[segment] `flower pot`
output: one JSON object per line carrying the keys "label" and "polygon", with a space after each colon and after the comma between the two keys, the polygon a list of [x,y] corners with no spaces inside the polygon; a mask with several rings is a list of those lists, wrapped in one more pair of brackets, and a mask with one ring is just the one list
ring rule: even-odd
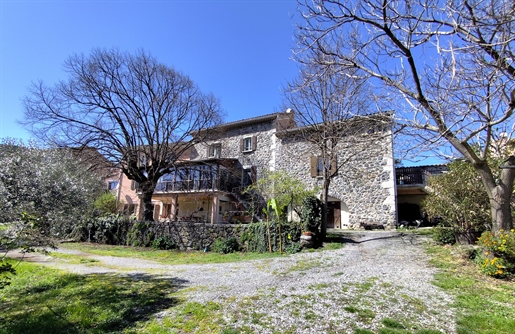
{"label": "flower pot", "polygon": [[455,238],[457,243],[463,245],[472,244],[476,244],[477,240],[481,236],[482,232],[470,231],[465,231],[463,232],[455,232]]}

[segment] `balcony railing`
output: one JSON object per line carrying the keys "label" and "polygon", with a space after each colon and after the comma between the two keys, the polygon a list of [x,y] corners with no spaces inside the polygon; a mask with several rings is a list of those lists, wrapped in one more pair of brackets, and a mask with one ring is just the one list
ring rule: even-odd
{"label": "balcony railing", "polygon": [[158,182],[155,189],[155,192],[174,192],[197,191],[212,191],[216,190],[223,191],[231,191],[233,186],[230,183],[222,182],[217,178],[212,179],[202,179],[192,180],[170,181],[166,181]]}
{"label": "balcony railing", "polygon": [[425,171],[420,168],[397,168],[396,171],[396,181],[397,185],[425,185]]}

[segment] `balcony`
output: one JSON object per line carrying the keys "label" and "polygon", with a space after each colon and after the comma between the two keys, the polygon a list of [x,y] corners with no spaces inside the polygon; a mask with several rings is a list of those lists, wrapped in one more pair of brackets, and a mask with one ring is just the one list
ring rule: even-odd
{"label": "balcony", "polygon": [[403,167],[396,169],[396,182],[398,186],[425,186],[425,175],[426,173],[424,169],[417,167]]}
{"label": "balcony", "polygon": [[233,192],[237,189],[242,189],[250,184],[250,179],[246,178],[245,170],[234,166],[228,167],[221,165],[221,160],[216,162],[193,164],[186,166],[179,167],[162,177],[158,182],[154,191],[157,194],[173,193],[192,192],[210,192],[214,191]]}
{"label": "balcony", "polygon": [[402,167],[396,168],[396,175],[397,193],[400,195],[414,195],[418,194],[425,195],[428,193],[427,188],[427,181],[430,176],[440,174],[446,171],[447,167],[444,165],[433,165],[429,166],[409,167]]}

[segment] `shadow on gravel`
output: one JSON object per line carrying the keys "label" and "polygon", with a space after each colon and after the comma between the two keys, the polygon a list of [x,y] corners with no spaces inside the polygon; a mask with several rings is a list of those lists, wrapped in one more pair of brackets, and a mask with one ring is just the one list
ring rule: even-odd
{"label": "shadow on gravel", "polygon": [[172,278],[159,278],[144,274],[129,275],[95,274],[87,275],[67,274],[53,275],[46,277],[41,277],[34,282],[27,283],[17,291],[13,289],[5,292],[3,301],[0,305],[0,333],[95,333],[118,332],[126,331],[137,326],[137,322],[146,320],[156,313],[170,308],[181,302],[171,295],[186,285],[188,281]]}
{"label": "shadow on gravel", "polygon": [[359,244],[371,241],[402,238],[408,236],[404,233],[397,233],[395,234],[386,236],[378,237],[374,237],[366,239],[366,234],[361,234],[353,237],[346,235],[344,236],[340,235],[336,235],[330,236],[326,238],[326,242],[331,243],[342,243],[355,244]]}

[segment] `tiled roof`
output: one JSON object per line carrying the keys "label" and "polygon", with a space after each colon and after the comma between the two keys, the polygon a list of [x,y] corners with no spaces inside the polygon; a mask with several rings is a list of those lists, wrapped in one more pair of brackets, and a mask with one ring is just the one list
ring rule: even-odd
{"label": "tiled roof", "polygon": [[279,115],[284,114],[281,112],[279,113],[273,113],[245,119],[224,123],[214,127],[215,128],[228,128],[241,126],[250,124],[254,123],[258,123],[272,120],[276,119]]}

